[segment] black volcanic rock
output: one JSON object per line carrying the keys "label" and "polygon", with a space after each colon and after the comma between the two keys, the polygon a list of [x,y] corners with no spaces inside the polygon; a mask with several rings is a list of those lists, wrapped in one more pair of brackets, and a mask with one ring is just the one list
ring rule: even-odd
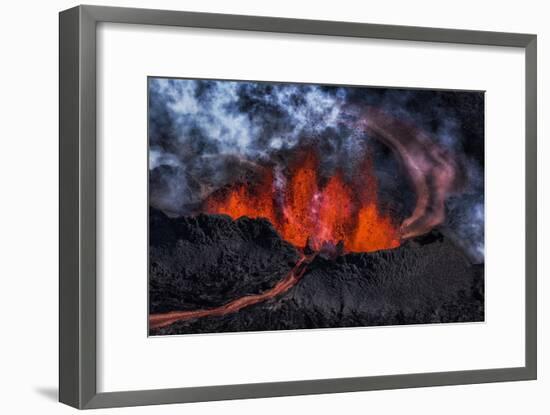
{"label": "black volcanic rock", "polygon": [[[301,282],[282,299],[280,303],[287,304],[298,312],[324,316],[316,323],[323,327],[346,322],[341,325],[381,325],[483,320],[483,303],[472,297],[481,290],[479,282],[483,280],[482,269],[474,267],[463,253],[436,230],[416,240],[408,241],[398,248],[370,253],[352,253],[330,260],[317,256],[308,269]],[[464,311],[464,307],[472,308]]]}
{"label": "black volcanic rock", "polygon": [[[298,284],[276,298],[244,308],[238,312],[219,317],[206,317],[175,323],[169,326],[151,331],[152,335],[219,332],[344,327],[474,321],[484,321],[484,284],[483,265],[472,265],[463,252],[441,233],[435,230],[430,233],[406,242],[396,249],[367,253],[350,253],[335,258],[319,255],[308,265],[305,274]],[[230,273],[231,280],[226,283],[217,282],[224,274],[225,262],[218,264],[209,257],[194,260],[203,265],[191,269],[200,271],[200,278],[217,283],[196,285],[197,291],[186,290],[187,299],[180,300],[181,310],[194,308],[188,303],[191,293],[202,293],[204,303],[225,303],[249,289],[263,291],[261,280],[270,287],[286,274],[298,257],[296,251],[279,237],[268,222],[261,220],[242,219],[232,222],[228,217],[199,215],[198,217],[169,220],[181,224],[182,229],[167,230],[162,234],[185,235],[185,245],[178,250],[166,247],[166,257],[176,252],[186,257],[212,252],[225,252],[227,248],[217,244],[243,244],[255,254],[244,258],[238,258],[244,251],[239,249],[233,260],[241,265]],[[253,278],[248,274],[257,269],[256,262],[260,260],[269,271]],[[163,292],[169,295],[171,310],[177,300],[169,285]],[[157,303],[155,310],[163,309],[166,300],[156,292]],[[187,280],[195,281],[190,272],[176,274]],[[223,286],[231,296],[218,291]],[[159,276],[151,276],[151,287]],[[212,234],[216,237],[209,239],[204,236]],[[162,264],[170,263],[167,257]],[[177,264],[187,263],[178,259]],[[152,220],[151,227],[158,226]],[[166,242],[170,247],[174,242]]]}
{"label": "black volcanic rock", "polygon": [[149,310],[153,313],[215,307],[247,294],[256,294],[269,289],[288,273],[300,256],[293,246],[282,240],[272,226],[269,221],[261,219],[251,219],[244,217],[235,221],[224,215],[198,215],[194,217],[170,218],[158,210],[150,208],[149,258],[150,264],[149,289]]}

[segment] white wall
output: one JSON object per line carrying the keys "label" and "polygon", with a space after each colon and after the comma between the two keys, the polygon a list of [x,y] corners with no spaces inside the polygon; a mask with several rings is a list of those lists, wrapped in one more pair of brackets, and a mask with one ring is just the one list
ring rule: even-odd
{"label": "white wall", "polygon": [[[0,175],[2,198],[0,206],[0,239],[2,290],[0,294],[1,329],[3,336],[0,357],[1,407],[3,413],[72,413],[71,409],[55,402],[57,383],[57,164],[58,82],[57,11],[77,5],[69,0],[4,2],[2,9],[0,70],[2,82],[0,89],[1,126]],[[550,169],[543,165],[543,156],[549,145],[542,140],[549,128],[542,116],[550,98],[546,69],[550,50],[550,30],[544,1],[491,1],[467,0],[452,2],[421,0],[391,0],[372,2],[347,0],[329,1],[265,0],[189,0],[185,2],[173,0],[102,2],[96,4],[307,18],[425,26],[538,33],[539,40],[539,213],[548,203],[548,192],[542,192]],[[530,414],[548,414],[550,383],[546,376],[550,369],[542,348],[550,328],[542,328],[550,309],[542,302],[549,299],[544,281],[542,231],[549,227],[539,215],[539,381],[533,382],[476,385],[255,400],[177,405],[161,407],[107,410],[103,413],[126,413],[169,414],[184,411],[193,414],[255,414],[259,412],[271,414],[308,412],[322,414],[341,412],[352,413],[463,414],[467,413]]]}

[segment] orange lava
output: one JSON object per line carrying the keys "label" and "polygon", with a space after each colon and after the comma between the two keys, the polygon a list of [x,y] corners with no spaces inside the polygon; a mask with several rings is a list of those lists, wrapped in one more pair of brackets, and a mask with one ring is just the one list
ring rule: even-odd
{"label": "orange lava", "polygon": [[338,243],[343,240],[345,252],[369,252],[398,247],[400,243],[399,227],[391,217],[380,210],[378,200],[378,186],[371,157],[367,157],[352,181],[346,181],[342,172],[336,171],[334,175],[326,180],[321,181],[318,173],[319,164],[314,152],[310,151],[290,166],[285,176],[284,185],[277,184],[272,169],[266,168],[261,179],[252,184],[239,183],[210,195],[205,204],[205,211],[209,213],[227,214],[234,219],[244,216],[255,218],[263,217],[269,220],[285,240],[298,247],[304,247],[309,237],[312,248],[319,249],[324,242]]}
{"label": "orange lava", "polygon": [[318,194],[317,177],[317,160],[310,154],[296,169],[292,177],[288,182],[284,191],[284,202],[281,209],[282,213],[281,218],[268,218],[285,240],[296,246],[303,247],[306,245],[307,238],[316,225],[316,216],[314,210],[313,202]]}
{"label": "orange lava", "polygon": [[305,273],[307,266],[314,258],[315,254],[308,256],[302,255],[291,271],[271,289],[259,294],[243,296],[219,307],[208,309],[203,309],[187,311],[176,311],[159,314],[153,314],[149,316],[149,329],[156,329],[168,326],[178,321],[194,319],[209,316],[220,316],[236,312],[243,308],[275,297],[287,291],[295,285],[302,277]]}

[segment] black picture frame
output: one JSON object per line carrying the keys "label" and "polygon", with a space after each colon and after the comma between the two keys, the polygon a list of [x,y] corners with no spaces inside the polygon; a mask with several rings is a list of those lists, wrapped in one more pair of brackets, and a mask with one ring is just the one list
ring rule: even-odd
{"label": "black picture frame", "polygon": [[[60,85],[59,151],[60,161],[60,216],[59,391],[59,401],[79,409],[299,395],[507,381],[532,380],[537,377],[537,298],[536,277],[537,233],[536,158],[537,110],[536,35],[443,29],[249,16],[92,6],[79,6],[61,12],[59,17]],[[96,386],[97,355],[96,343],[96,172],[96,28],[99,22],[186,27],[351,37],[513,47],[525,49],[525,93],[526,203],[525,320],[525,366],[474,370],[297,381],[98,393]]]}

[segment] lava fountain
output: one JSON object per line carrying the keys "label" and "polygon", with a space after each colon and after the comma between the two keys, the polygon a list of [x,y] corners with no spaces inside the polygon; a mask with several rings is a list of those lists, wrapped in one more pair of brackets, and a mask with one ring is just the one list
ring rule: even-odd
{"label": "lava fountain", "polygon": [[205,212],[213,214],[225,214],[235,219],[243,216],[268,219],[283,239],[302,249],[306,245],[318,251],[325,243],[336,245],[342,240],[345,252],[367,252],[394,248],[400,245],[399,224],[387,214],[382,213],[378,200],[378,185],[374,170],[372,159],[367,157],[354,181],[359,181],[360,185],[347,182],[342,172],[337,170],[329,179],[319,177],[319,161],[314,151],[310,150],[293,163],[285,177],[276,177],[277,173],[271,168],[265,168],[257,182],[249,184],[238,183],[213,193],[205,202]]}

